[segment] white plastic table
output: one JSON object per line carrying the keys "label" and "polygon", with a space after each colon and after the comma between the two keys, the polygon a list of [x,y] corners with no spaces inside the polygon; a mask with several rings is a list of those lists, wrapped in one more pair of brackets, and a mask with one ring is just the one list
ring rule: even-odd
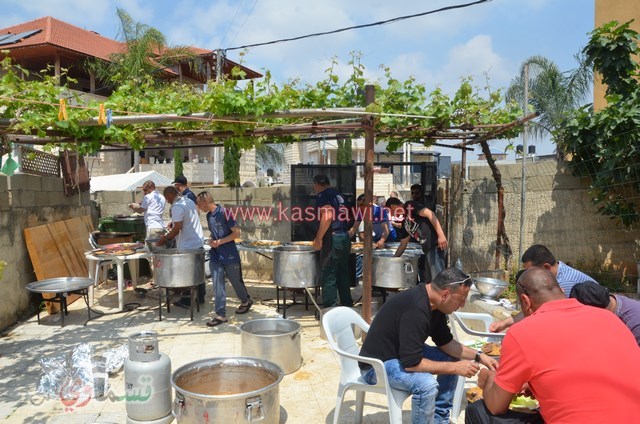
{"label": "white plastic table", "polygon": [[[126,287],[124,275],[124,264],[131,261],[142,259],[151,259],[151,254],[147,249],[128,255],[117,255],[113,254],[109,255],[101,255],[97,256],[93,255],[91,251],[85,253],[85,256],[89,262],[89,269],[91,270],[95,269],[94,265],[96,261],[111,260],[116,264],[117,270],[118,305],[120,311],[124,309],[124,291]],[[130,264],[129,270],[130,270],[133,286],[137,287],[137,267]],[[89,296],[93,299],[93,293]]]}

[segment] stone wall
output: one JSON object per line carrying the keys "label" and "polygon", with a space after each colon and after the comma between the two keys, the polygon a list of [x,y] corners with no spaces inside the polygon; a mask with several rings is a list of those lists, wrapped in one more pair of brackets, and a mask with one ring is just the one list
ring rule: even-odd
{"label": "stone wall", "polygon": [[[542,244],[548,246],[558,260],[570,263],[588,272],[600,269],[610,270],[618,277],[624,274],[637,275],[635,256],[639,253],[640,233],[625,228],[617,222],[596,213],[596,209],[591,203],[588,191],[589,184],[587,180],[573,177],[564,164],[551,160],[527,163],[525,216],[524,223],[523,251],[533,244]],[[469,166],[468,178],[462,185],[459,177],[460,169],[458,164],[452,171],[451,196],[451,226],[450,230],[451,264],[460,256],[467,272],[494,269],[494,259],[497,217],[497,190],[489,166]],[[506,213],[505,227],[513,249],[512,268],[517,267],[519,248],[522,164],[499,165],[505,191],[504,201]]]}
{"label": "stone wall", "polygon": [[80,216],[96,214],[90,204],[88,193],[68,197],[64,195],[62,178],[42,177],[24,174],[16,174],[12,177],[0,176],[0,260],[7,263],[0,281],[3,294],[0,298],[0,329],[4,329],[14,324],[29,308],[30,295],[24,288],[27,284],[36,280],[34,272],[25,243],[23,229]]}

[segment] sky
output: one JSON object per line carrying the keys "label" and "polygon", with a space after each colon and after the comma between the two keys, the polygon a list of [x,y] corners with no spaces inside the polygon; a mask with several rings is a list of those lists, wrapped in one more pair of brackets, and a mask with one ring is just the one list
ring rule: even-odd
{"label": "sky", "polygon": [[[366,77],[374,81],[383,75],[379,65],[389,66],[395,78],[403,80],[413,75],[429,92],[439,85],[445,92],[455,91],[463,77],[472,76],[479,87],[488,83],[493,90],[507,87],[525,59],[534,55],[542,55],[552,60],[563,70],[573,70],[576,65],[574,57],[586,43],[594,24],[594,0],[493,0],[482,4],[378,26],[307,39],[247,49],[243,59],[244,65],[261,72],[268,70],[280,82],[296,78],[312,84],[322,79],[333,58],[338,58],[341,64],[337,72],[344,78],[349,74],[347,63],[351,52],[360,52],[366,69]],[[2,0],[3,12],[0,16],[0,28],[47,16],[51,16],[110,38],[118,37],[117,7],[125,9],[135,20],[159,29],[172,45],[191,45],[206,49],[228,48],[327,31],[425,12],[447,6],[469,3],[473,0],[322,0],[318,1],[282,0],[104,0],[97,2],[82,0]],[[551,153],[554,145],[547,141],[536,142],[539,154]],[[230,60],[239,61],[241,49],[227,52]],[[449,149],[437,149],[456,160],[457,151]],[[503,150],[505,143],[496,142],[491,149]]]}

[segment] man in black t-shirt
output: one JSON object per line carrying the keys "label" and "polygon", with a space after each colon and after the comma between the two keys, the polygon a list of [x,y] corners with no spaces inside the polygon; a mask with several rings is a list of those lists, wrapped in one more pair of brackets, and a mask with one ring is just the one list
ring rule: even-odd
{"label": "man in black t-shirt", "polygon": [[396,237],[401,241],[394,256],[401,256],[410,240],[412,238],[420,244],[425,255],[424,269],[420,270],[423,274],[422,282],[428,283],[445,268],[444,253],[449,243],[448,242],[437,217],[430,209],[413,201],[409,201],[404,204],[397,198],[389,198],[385,205],[390,209],[391,217],[398,218],[402,215],[402,221],[396,224]]}
{"label": "man in black t-shirt", "polygon": [[[383,305],[373,321],[359,355],[379,359],[383,361],[390,385],[395,389],[410,392],[412,396],[412,423],[448,423],[458,374],[470,378],[478,373],[480,363],[493,370],[497,365],[495,359],[465,346],[454,340],[447,324],[447,315],[463,306],[470,290],[471,278],[456,268],[448,268],[442,272],[428,285],[421,284],[395,295]],[[360,363],[363,378],[370,384],[376,384],[375,370],[366,364]],[[429,346],[424,343],[430,336],[436,346]]]}

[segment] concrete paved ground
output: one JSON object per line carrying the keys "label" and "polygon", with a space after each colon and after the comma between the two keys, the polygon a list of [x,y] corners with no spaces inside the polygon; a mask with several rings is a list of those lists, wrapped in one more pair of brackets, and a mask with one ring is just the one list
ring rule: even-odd
{"label": "concrete paved ground", "polygon": [[[158,333],[159,349],[171,359],[173,371],[186,363],[206,358],[241,355],[240,324],[251,320],[279,316],[275,308],[275,287],[271,284],[247,284],[255,303],[249,314],[235,316],[233,312],[238,304],[231,287],[227,284],[229,324],[208,328],[204,323],[211,318],[211,283],[207,287],[207,303],[191,322],[188,310],[172,307],[170,315],[163,311],[163,321],[158,321],[157,301],[149,297],[141,298],[130,288],[125,293],[125,302],[139,302],[142,307],[130,312],[102,316],[83,325],[87,318],[86,307],[81,299],[70,305],[65,327],[60,328],[59,315],[42,315],[41,325],[37,324],[35,316],[6,331],[0,338],[0,421],[7,424],[22,423],[124,423],[126,419],[125,401],[118,401],[113,397],[125,395],[123,370],[109,378],[112,397],[92,399],[85,404],[62,403],[59,399],[47,399],[37,393],[36,389],[41,373],[39,359],[70,351],[79,344],[85,342],[91,344],[96,353],[126,343],[129,335],[144,330],[152,330]],[[281,408],[280,423],[332,423],[340,369],[336,356],[320,336],[319,323],[314,317],[313,305],[306,311],[303,305],[295,305],[287,310],[287,317],[302,324],[302,367],[296,372],[285,376],[279,387]],[[364,423],[387,423],[388,419],[385,398],[378,395],[367,394],[364,412]],[[95,308],[107,311],[117,305],[117,293],[112,282],[107,282],[98,288]],[[355,397],[353,391],[346,396],[346,407],[339,422],[353,422]],[[404,403],[404,421],[408,423],[410,416],[410,399]],[[154,295],[157,290],[150,290],[148,295]],[[462,412],[459,423],[464,421]]]}

